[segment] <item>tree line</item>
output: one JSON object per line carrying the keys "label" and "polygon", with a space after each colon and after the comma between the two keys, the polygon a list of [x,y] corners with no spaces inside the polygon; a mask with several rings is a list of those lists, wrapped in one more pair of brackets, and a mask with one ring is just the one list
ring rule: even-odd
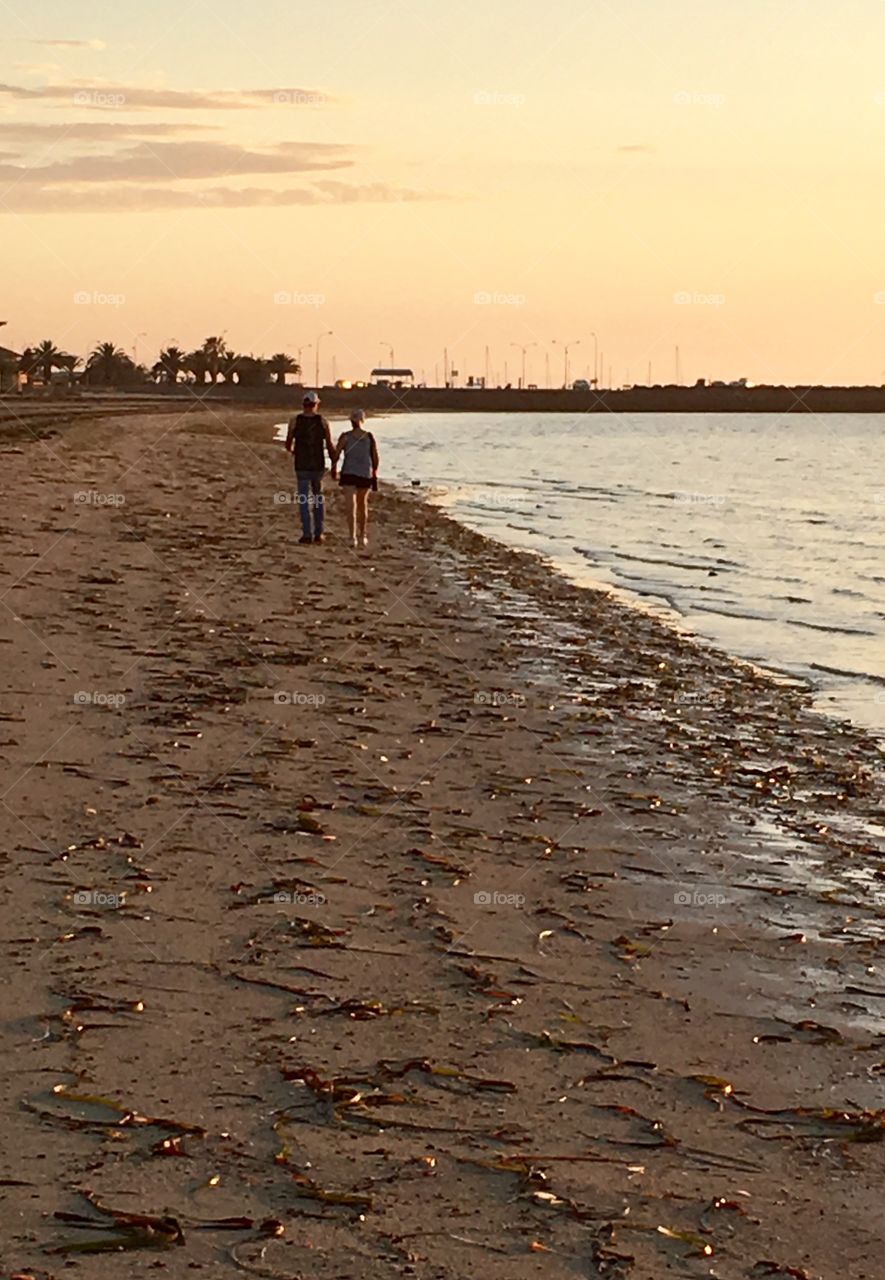
{"label": "tree line", "polygon": [[65,373],[70,381],[92,386],[123,387],[147,383],[172,384],[183,382],[198,384],[215,384],[220,380],[246,386],[263,386],[274,380],[280,385],[285,384],[286,376],[301,374],[301,365],[284,351],[269,357],[238,354],[231,350],[221,336],[210,336],[196,350],[188,352],[176,346],[170,346],[161,351],[158,360],[150,367],[138,363],[113,342],[99,342],[85,360],[60,349],[48,339],[26,349],[18,359],[0,356],[0,384],[11,382],[18,376],[27,388],[39,381],[49,386],[55,372]]}

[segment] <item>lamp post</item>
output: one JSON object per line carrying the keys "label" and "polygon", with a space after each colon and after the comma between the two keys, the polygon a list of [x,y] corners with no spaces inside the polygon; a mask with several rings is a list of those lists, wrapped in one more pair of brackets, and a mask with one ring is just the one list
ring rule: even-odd
{"label": "lamp post", "polygon": [[133,362],[137,367],[138,361],[138,347],[139,339],[147,336],[146,331],[135,334],[133,346]]}
{"label": "lamp post", "polygon": [[524,344],[513,342],[510,344],[520,350],[522,354],[522,363],[520,385],[520,389],[525,389],[526,381],[526,353],[528,349],[539,344],[535,342]]}
{"label": "lamp post", "polygon": [[296,348],[296,362],[299,367],[299,372],[303,373],[301,357],[302,350],[303,351],[312,349],[312,344],[303,344]]}
{"label": "lamp post", "polygon": [[332,336],[333,331],[324,331],[317,336],[315,348],[315,388],[319,392],[320,382],[320,351],[321,341],[324,336]]}
{"label": "lamp post", "polygon": [[379,345],[388,349],[389,354],[390,368],[393,369],[395,365],[395,358],[393,345],[385,341],[381,341]]}
{"label": "lamp post", "polygon": [[569,369],[569,352],[572,347],[580,344],[580,339],[570,341],[566,343],[553,339],[554,345],[561,345],[564,350],[564,379],[563,388],[567,389],[568,385]]}
{"label": "lamp post", "polygon": [[596,332],[591,332],[590,336],[593,338],[594,344],[593,384],[594,390],[598,389],[598,338]]}

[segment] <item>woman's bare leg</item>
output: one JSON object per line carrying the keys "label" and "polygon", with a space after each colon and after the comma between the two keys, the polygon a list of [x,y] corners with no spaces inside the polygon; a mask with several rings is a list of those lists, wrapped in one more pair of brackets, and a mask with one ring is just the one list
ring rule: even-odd
{"label": "woman's bare leg", "polygon": [[351,545],[356,545],[355,507],[356,493],[353,489],[344,488],[348,525]]}
{"label": "woman's bare leg", "polygon": [[356,500],[356,508],[357,538],[360,545],[366,545],[367,540],[368,520],[368,506],[369,490],[356,490],[355,494]]}

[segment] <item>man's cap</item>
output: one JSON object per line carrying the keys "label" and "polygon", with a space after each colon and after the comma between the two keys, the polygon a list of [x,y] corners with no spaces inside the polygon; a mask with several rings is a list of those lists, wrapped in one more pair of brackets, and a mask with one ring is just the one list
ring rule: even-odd
{"label": "man's cap", "polygon": [[320,399],[316,391],[310,391],[305,394],[303,398],[303,403],[318,403]]}

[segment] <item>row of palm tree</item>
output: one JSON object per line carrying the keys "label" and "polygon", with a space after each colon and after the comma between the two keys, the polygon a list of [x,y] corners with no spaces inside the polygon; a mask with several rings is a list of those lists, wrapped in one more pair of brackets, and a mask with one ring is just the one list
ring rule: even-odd
{"label": "row of palm tree", "polygon": [[189,353],[175,346],[166,347],[150,371],[155,380],[172,383],[187,380],[202,384],[216,384],[221,379],[246,385],[259,385],[273,378],[280,385],[285,384],[286,375],[299,375],[301,367],[295,359],[283,351],[268,358],[237,354],[229,349],[221,336],[211,336],[205,340],[201,347]]}
{"label": "row of palm tree", "polygon": [[175,384],[183,382],[201,385],[225,382],[251,386],[264,385],[272,379],[284,386],[287,375],[298,375],[302,370],[297,361],[283,351],[268,358],[238,354],[229,349],[222,336],[209,336],[197,350],[188,352],[176,346],[169,346],[160,352],[159,358],[150,368],[136,363],[123,349],[111,341],[98,343],[84,362],[80,357],[64,352],[48,339],[26,349],[16,361],[0,362],[0,383],[21,374],[26,385],[31,386],[38,378],[48,385],[55,371],[65,371],[70,381],[109,387],[154,383]]}

